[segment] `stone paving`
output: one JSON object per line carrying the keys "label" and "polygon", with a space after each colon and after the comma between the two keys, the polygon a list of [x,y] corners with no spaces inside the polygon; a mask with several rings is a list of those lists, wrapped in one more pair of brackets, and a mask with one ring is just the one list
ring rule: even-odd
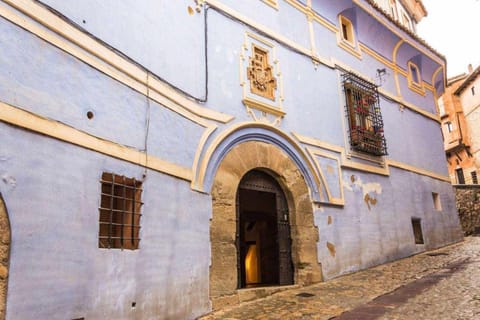
{"label": "stone paving", "polygon": [[440,320],[480,320],[480,237],[467,237],[464,242],[369,269],[310,286],[281,292],[260,300],[244,303],[239,306],[220,310],[200,318],[204,320],[223,319],[221,320],[248,319],[264,320],[271,319],[296,319],[345,320],[349,319],[366,320],[372,319],[387,320],[431,319]]}

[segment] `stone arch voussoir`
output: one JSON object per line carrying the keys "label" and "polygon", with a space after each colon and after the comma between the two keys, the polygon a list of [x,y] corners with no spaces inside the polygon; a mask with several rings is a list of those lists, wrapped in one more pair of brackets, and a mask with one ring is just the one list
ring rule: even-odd
{"label": "stone arch voussoir", "polygon": [[210,281],[210,294],[214,309],[230,304],[235,304],[239,302],[237,286],[237,252],[235,240],[236,226],[236,195],[239,184],[243,176],[252,169],[265,170],[276,178],[284,191],[289,206],[291,226],[292,248],[292,259],[294,266],[294,284],[305,285],[321,281],[322,279],[321,269],[317,256],[318,230],[314,224],[313,207],[308,187],[300,170],[284,151],[272,144],[258,141],[248,141],[239,144],[229,150],[221,162],[215,175],[211,192],[213,213],[210,228],[211,252]]}
{"label": "stone arch voussoir", "polygon": [[7,286],[8,284],[9,263],[10,245],[11,240],[10,235],[10,226],[6,206],[0,193],[0,319],[5,319],[6,311]]}

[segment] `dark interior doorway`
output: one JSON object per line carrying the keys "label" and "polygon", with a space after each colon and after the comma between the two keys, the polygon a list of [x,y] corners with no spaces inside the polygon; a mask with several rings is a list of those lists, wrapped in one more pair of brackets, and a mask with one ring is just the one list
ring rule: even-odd
{"label": "dark interior doorway", "polygon": [[293,284],[293,266],[291,258],[291,243],[288,207],[283,191],[274,178],[265,172],[254,170],[246,174],[240,184],[237,194],[237,243],[238,287],[243,288],[261,286]]}

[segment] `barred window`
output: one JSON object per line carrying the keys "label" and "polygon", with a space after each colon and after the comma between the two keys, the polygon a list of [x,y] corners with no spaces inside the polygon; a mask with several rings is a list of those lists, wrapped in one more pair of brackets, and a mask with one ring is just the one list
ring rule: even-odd
{"label": "barred window", "polygon": [[349,125],[349,137],[351,148],[354,150],[378,156],[387,155],[387,150],[386,141],[384,135],[383,121],[380,110],[378,90],[376,85],[362,79],[351,73],[347,73],[342,76],[346,103],[345,107]]}
{"label": "barred window", "polygon": [[471,172],[472,184],[478,184],[478,180],[477,173],[476,171],[473,171]]}
{"label": "barred window", "polygon": [[142,183],[132,178],[128,178],[110,173],[103,173],[101,181],[101,201],[99,211],[99,248],[138,249],[139,245],[140,217],[141,217],[140,210],[143,203],[141,201]]}

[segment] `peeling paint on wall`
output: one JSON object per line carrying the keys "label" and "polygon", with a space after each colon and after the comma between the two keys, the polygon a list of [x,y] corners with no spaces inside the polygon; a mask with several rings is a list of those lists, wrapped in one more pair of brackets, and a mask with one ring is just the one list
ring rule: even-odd
{"label": "peeling paint on wall", "polygon": [[16,186],[16,179],[12,176],[9,175],[5,173],[6,174],[2,174],[1,179],[5,184],[13,188],[17,187]]}
{"label": "peeling paint on wall", "polygon": [[344,187],[349,191],[356,192],[360,190],[362,191],[362,194],[364,198],[367,194],[372,193],[381,194],[382,192],[382,185],[379,183],[373,182],[367,183],[363,183],[362,179],[356,176],[356,175],[352,175],[347,179],[344,178],[343,183]]}

